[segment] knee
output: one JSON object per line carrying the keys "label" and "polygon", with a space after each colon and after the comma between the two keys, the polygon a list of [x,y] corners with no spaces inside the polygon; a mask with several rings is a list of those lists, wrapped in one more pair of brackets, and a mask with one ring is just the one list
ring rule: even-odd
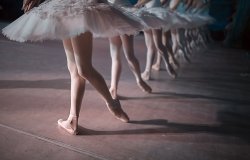
{"label": "knee", "polygon": [[136,57],[132,54],[133,55],[127,54],[125,56],[128,62],[130,62],[130,63],[135,61],[136,59]]}
{"label": "knee", "polygon": [[77,70],[78,75],[83,78],[87,80],[91,77],[91,75],[93,72],[93,68],[91,67],[78,67]]}
{"label": "knee", "polygon": [[78,76],[78,73],[76,65],[73,63],[68,62],[67,65],[69,72],[71,76],[71,77]]}

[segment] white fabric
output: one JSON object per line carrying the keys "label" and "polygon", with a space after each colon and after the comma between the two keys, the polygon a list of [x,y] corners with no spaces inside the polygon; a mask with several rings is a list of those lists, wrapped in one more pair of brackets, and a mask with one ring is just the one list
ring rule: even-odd
{"label": "white fabric", "polygon": [[161,3],[160,0],[152,0],[148,2],[148,4],[147,2],[145,6],[148,8],[155,7],[161,7]]}
{"label": "white fabric", "polygon": [[126,7],[133,7],[132,3],[128,0],[108,0],[108,2],[112,3],[112,4]]}
{"label": "white fabric", "polygon": [[145,26],[143,26],[141,20],[129,12],[123,13],[119,10],[107,4],[103,3],[98,3],[97,0],[47,0],[37,7],[34,8],[3,29],[3,34],[10,38],[10,39],[22,42],[30,40],[31,41],[41,41],[47,39],[63,39],[75,36],[88,31],[92,32],[94,37],[112,37],[117,35],[126,34],[133,34],[140,30],[143,30]]}

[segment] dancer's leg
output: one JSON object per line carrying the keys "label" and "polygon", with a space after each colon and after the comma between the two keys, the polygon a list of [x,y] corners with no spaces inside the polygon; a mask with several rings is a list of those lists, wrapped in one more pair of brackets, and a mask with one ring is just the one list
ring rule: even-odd
{"label": "dancer's leg", "polygon": [[71,81],[71,99],[70,112],[67,120],[64,121],[61,119],[58,121],[59,125],[66,129],[69,133],[73,134],[77,134],[78,119],[80,111],[82,100],[84,94],[85,84],[85,79],[79,76],[75,62],[75,59],[73,50],[70,38],[65,40],[63,40],[63,45],[66,53],[67,61],[67,65],[70,73]]}
{"label": "dancer's leg", "polygon": [[130,68],[136,79],[136,81],[138,85],[143,91],[148,92],[150,93],[152,90],[150,86],[145,82],[143,80],[141,77],[141,72],[139,63],[136,57],[135,58],[134,49],[134,43],[133,36],[123,35],[122,34],[121,38],[123,46],[123,50],[128,63]]}
{"label": "dancer's leg", "polygon": [[179,68],[179,63],[175,57],[174,52],[172,50],[172,46],[170,45],[170,41],[169,41],[171,38],[171,34],[170,30],[164,33],[165,35],[165,40],[166,38],[165,42],[166,40],[165,45],[165,46],[170,56],[170,63],[174,65],[173,66],[177,69]]}
{"label": "dancer's leg", "polygon": [[110,94],[105,81],[101,75],[96,71],[92,65],[92,34],[89,32],[85,32],[87,33],[82,34],[79,36],[72,38],[71,38],[73,49],[74,51],[76,64],[79,75],[89,81],[96,89],[102,96],[105,102],[109,104],[112,104],[113,100]]}
{"label": "dancer's leg", "polygon": [[145,42],[147,49],[147,53],[146,64],[144,72],[141,75],[144,80],[148,80],[150,79],[152,62],[153,62],[154,54],[156,51],[156,50],[153,39],[152,31],[151,30],[148,30],[144,31]]}
{"label": "dancer's leg", "polygon": [[187,54],[184,48],[183,47],[181,42],[183,41],[180,39],[180,37],[179,33],[177,29],[173,29],[175,30],[172,30],[171,34],[172,34],[173,45],[173,49],[174,53],[178,55],[178,54],[182,53],[182,57],[183,57],[185,61],[190,62],[189,57],[188,59]]}
{"label": "dancer's leg", "polygon": [[75,60],[78,73],[81,77],[89,81],[96,89],[101,95],[106,103],[108,108],[112,114],[116,116],[116,118],[117,118],[124,122],[128,122],[129,120],[128,116],[126,114],[121,108],[119,101],[115,100],[113,100],[105,81],[101,75],[96,71],[92,65],[92,35],[90,32],[86,32],[82,34],[73,38],[71,38],[72,45],[74,52]]}
{"label": "dancer's leg", "polygon": [[[161,60],[161,54],[157,52],[155,63],[152,65],[152,69],[157,70],[155,71],[159,71],[160,70],[161,62],[162,58]],[[167,35],[166,34],[168,33],[164,32],[163,31],[162,38],[162,42],[165,47],[167,43]]]}
{"label": "dancer's leg", "polygon": [[112,61],[111,78],[111,85],[109,90],[111,94],[114,99],[117,99],[118,81],[119,82],[122,66],[121,63],[121,59],[120,54],[122,43],[119,35],[115,37],[109,38],[110,46],[110,52]]}
{"label": "dancer's leg", "polygon": [[172,50],[176,55],[177,53],[177,39],[176,35],[177,33],[176,29],[172,29],[171,31],[172,45]]}
{"label": "dancer's leg", "polygon": [[155,46],[157,49],[157,50],[161,55],[163,59],[166,66],[166,68],[169,74],[172,78],[175,78],[177,76],[173,68],[170,64],[168,55],[167,50],[163,45],[162,42],[162,31],[158,29],[153,29],[152,32],[154,42]]}

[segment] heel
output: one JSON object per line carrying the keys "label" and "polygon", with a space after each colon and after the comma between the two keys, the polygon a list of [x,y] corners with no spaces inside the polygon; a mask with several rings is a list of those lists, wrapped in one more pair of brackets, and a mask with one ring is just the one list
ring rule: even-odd
{"label": "heel", "polygon": [[78,119],[78,117],[77,116],[69,115],[69,117],[65,122],[63,119],[59,119],[57,122],[59,127],[61,128],[68,133],[72,135],[77,135],[78,133],[77,129],[78,127],[77,128],[78,122],[77,123]]}

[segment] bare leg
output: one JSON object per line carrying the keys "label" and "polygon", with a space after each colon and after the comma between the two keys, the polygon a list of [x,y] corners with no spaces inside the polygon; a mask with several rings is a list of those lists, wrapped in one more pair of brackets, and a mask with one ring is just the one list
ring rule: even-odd
{"label": "bare leg", "polygon": [[141,73],[140,66],[138,61],[134,54],[133,36],[123,35],[122,34],[121,38],[123,46],[124,53],[130,68],[130,69],[134,75],[136,79],[137,85],[145,92],[146,92],[150,93],[152,90],[150,86],[145,82],[143,80],[140,73]]}
{"label": "bare leg", "polygon": [[[89,31],[85,33],[71,39],[73,48],[75,55],[75,59],[77,68],[79,75],[89,81],[101,95],[106,103],[108,108],[113,115],[120,120],[124,122],[128,122],[129,120],[128,116],[127,115],[121,108],[119,101],[113,99],[109,91],[105,81],[101,75],[93,68],[92,63],[92,35]],[[84,44],[86,45],[81,45]]]}
{"label": "bare leg", "polygon": [[169,54],[170,58],[169,60],[172,65],[177,69],[179,68],[179,63],[176,59],[172,50],[172,49],[171,45],[170,45],[168,40],[171,39],[171,34],[170,30],[164,33],[165,35],[165,39],[166,43],[165,41],[165,46]]}
{"label": "bare leg", "polygon": [[[73,84],[71,86],[71,104],[70,115],[67,121],[63,121],[62,119],[58,120],[58,125],[71,134],[76,134],[77,132],[78,118],[80,110],[81,103],[84,91],[85,80],[88,80],[96,89],[102,96],[106,103],[109,110],[114,116],[122,121],[127,122],[129,121],[129,119],[125,112],[121,108],[119,101],[113,100],[111,96],[107,86],[102,76],[93,68],[92,63],[92,35],[89,31],[85,33],[75,37],[68,40],[63,41],[67,57],[67,60]],[[72,52],[74,55],[72,56]]]}
{"label": "bare leg", "polygon": [[[161,63],[161,54],[157,52],[156,60],[154,64],[152,65],[152,69],[156,70],[157,71],[161,70],[160,69]],[[163,33],[162,36],[162,40],[164,47],[166,45],[167,41],[165,33]]]}
{"label": "bare leg", "polygon": [[177,53],[176,54],[177,50],[177,44],[176,33],[176,29],[172,29],[171,31],[172,43],[173,43],[172,46],[172,50],[176,55]]}
{"label": "bare leg", "polygon": [[162,31],[158,29],[154,29],[152,30],[154,43],[158,51],[161,55],[163,59],[166,66],[166,68],[169,74],[172,78],[175,78],[176,76],[176,74],[174,70],[170,64],[169,61],[168,52],[167,54],[167,49],[163,46],[162,41]]}
{"label": "bare leg", "polygon": [[171,30],[173,45],[172,48],[173,46],[173,51],[178,57],[179,55],[177,54],[180,54],[179,52],[183,53],[180,55],[182,55],[185,61],[190,62],[189,57],[188,59],[187,55],[180,42],[180,37],[178,32],[177,29],[172,29],[174,30]]}
{"label": "bare leg", "polygon": [[141,75],[144,80],[148,80],[150,79],[151,69],[154,56],[154,54],[156,51],[155,45],[154,44],[152,32],[151,30],[146,30],[148,31],[144,31],[145,41],[145,42],[147,49],[147,53],[146,64],[145,69],[143,73]]}
{"label": "bare leg", "polygon": [[69,133],[73,134],[77,134],[78,119],[81,107],[82,99],[84,94],[85,84],[85,79],[79,76],[75,62],[74,52],[72,46],[70,38],[65,40],[63,40],[63,43],[66,54],[67,60],[67,65],[70,73],[71,81],[71,101],[70,112],[67,120],[63,121],[62,119],[58,120],[58,123],[66,129]]}
{"label": "bare leg", "polygon": [[114,99],[117,99],[117,94],[118,84],[120,77],[122,67],[121,63],[120,52],[122,44],[121,40],[119,36],[114,37],[110,38],[109,37],[110,47],[110,52],[112,61],[111,78],[111,85],[109,90],[111,94]]}

